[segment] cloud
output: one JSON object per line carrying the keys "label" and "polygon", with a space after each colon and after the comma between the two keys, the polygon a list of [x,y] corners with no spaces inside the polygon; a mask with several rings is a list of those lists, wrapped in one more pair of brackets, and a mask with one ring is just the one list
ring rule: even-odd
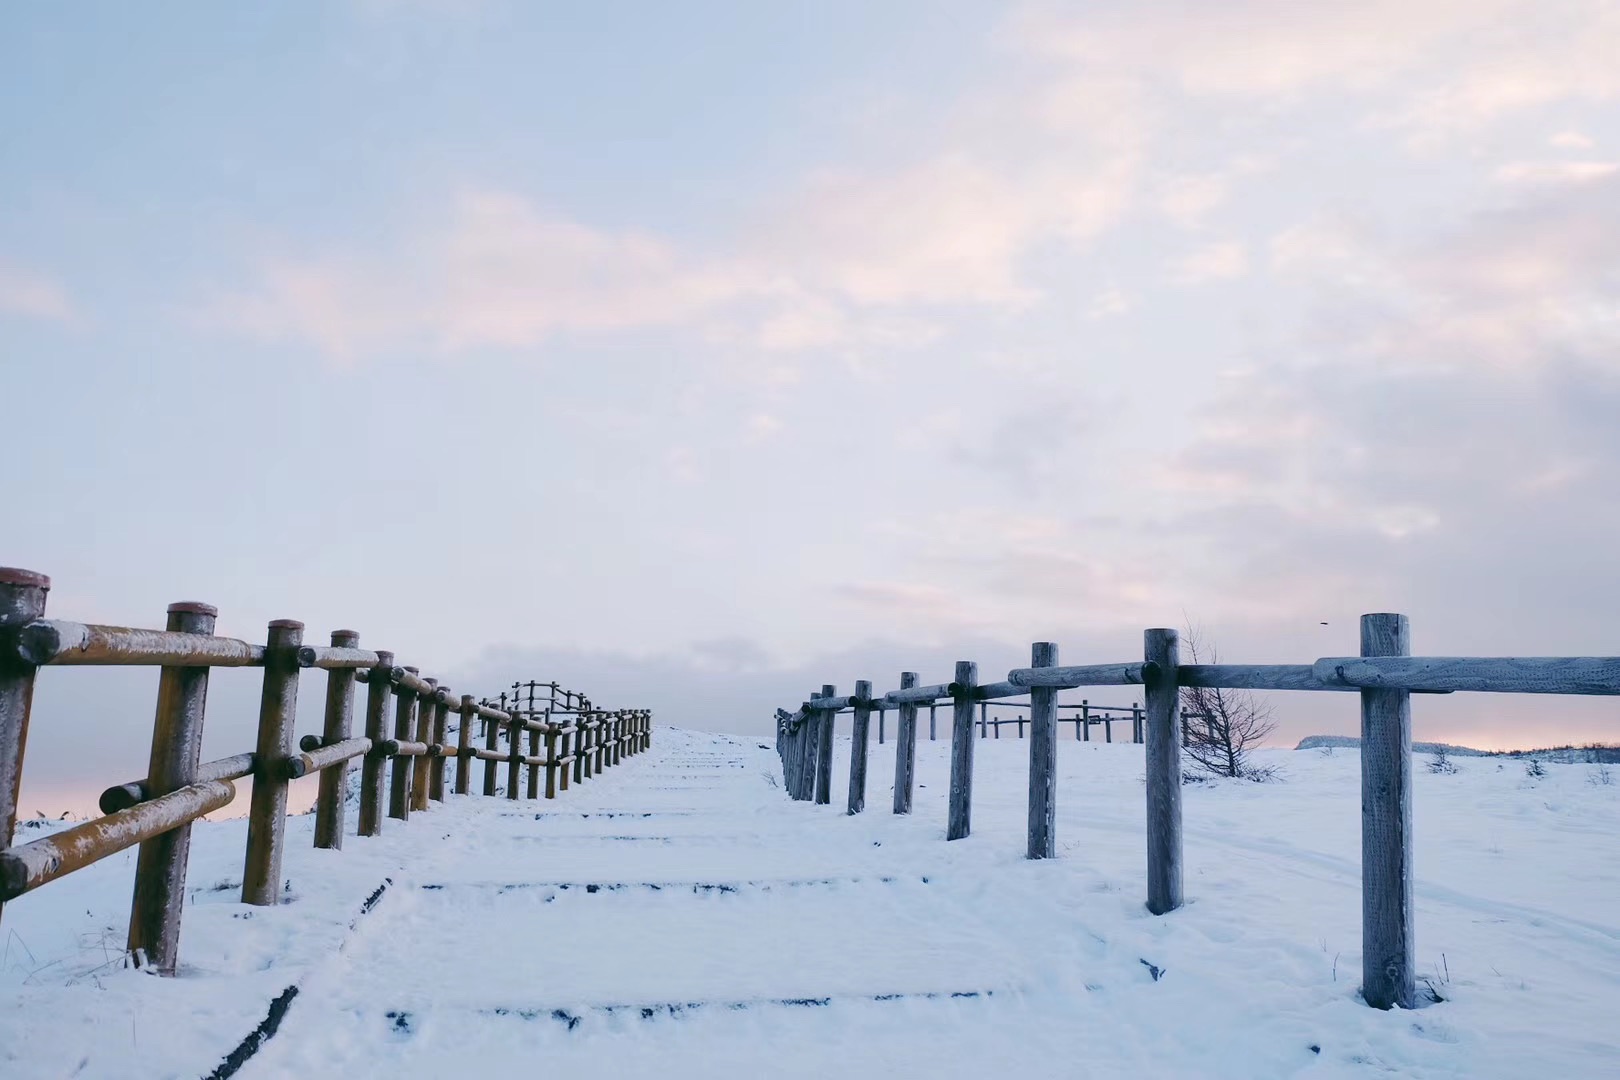
{"label": "cloud", "polygon": [[1499,183],[1524,186],[1549,186],[1585,183],[1609,177],[1620,171],[1620,163],[1600,161],[1560,161],[1556,162],[1518,162],[1502,165],[1495,170],[1493,177]]}
{"label": "cloud", "polygon": [[1595,140],[1581,132],[1570,130],[1556,133],[1548,139],[1549,145],[1556,148],[1574,150],[1590,150],[1596,146]]}
{"label": "cloud", "polygon": [[1605,0],[1478,0],[1435,0],[1414,4],[1397,0],[1305,5],[1282,0],[1242,0],[1227,4],[1162,2],[1075,13],[1058,5],[1028,7],[1013,21],[1012,40],[1036,55],[1143,80],[1189,99],[1237,98],[1286,107],[1328,95],[1351,95],[1365,103],[1364,119],[1401,129],[1419,141],[1476,129],[1507,115],[1565,100],[1608,101],[1620,94],[1620,72],[1611,61],[1620,46],[1620,11]]}
{"label": "cloud", "polygon": [[0,311],[35,319],[65,323],[72,322],[76,312],[64,288],[57,282],[34,270],[0,259]]}
{"label": "cloud", "polygon": [[1172,261],[1170,268],[1170,279],[1178,283],[1188,285],[1230,280],[1244,276],[1248,270],[1247,248],[1241,242],[1222,242],[1205,246],[1187,253]]}

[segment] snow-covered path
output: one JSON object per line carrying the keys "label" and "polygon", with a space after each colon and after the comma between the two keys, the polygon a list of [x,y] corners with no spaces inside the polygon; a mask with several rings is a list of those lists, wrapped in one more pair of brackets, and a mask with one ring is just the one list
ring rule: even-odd
{"label": "snow-covered path", "polygon": [[[1032,1076],[1052,1066],[1054,1042],[1071,1026],[1041,991],[1039,922],[1009,916],[1008,900],[992,881],[948,884],[949,852],[938,843],[935,859],[897,858],[881,837],[893,824],[874,814],[870,838],[827,827],[830,811],[786,802],[778,789],[773,752],[756,741],[665,731],[651,754],[560,805],[515,807],[483,820],[474,840],[445,845],[409,869],[334,961],[308,980],[278,1036],[241,1075],[247,1077],[318,1073],[437,1076],[531,1060],[567,1076],[828,1076],[831,1069],[858,1075],[980,1075],[1027,1060]],[[1119,1045],[1108,1060],[1148,1068],[1147,1049]]]}
{"label": "snow-covered path", "polygon": [[[206,1075],[289,985],[299,987],[279,1029],[238,1077],[558,1075],[568,1077],[990,1077],[1610,1077],[1620,1061],[1620,789],[1584,766],[1551,764],[1536,778],[1515,761],[1466,759],[1455,775],[1416,775],[1417,951],[1421,974],[1447,1000],[1413,1012],[1375,1012],[1359,1002],[1358,762],[1354,753],[1265,751],[1286,774],[1279,784],[1217,783],[1185,789],[1187,907],[1158,919],[1143,909],[1143,786],[1139,746],[1060,743],[1057,860],[1022,859],[1028,743],[1010,739],[977,743],[972,837],[944,842],[948,741],[918,744],[916,813],[889,814],[894,745],[872,746],[866,813],[843,814],[848,740],[836,742],[832,806],[790,802],[781,791],[774,751],[760,738],[657,729],[651,750],[552,802],[459,797],[338,852],[310,850],[308,817],[290,822],[286,904],[254,910],[235,902],[243,822],[208,823],[196,832],[179,979],[159,980],[117,965],[132,857],[116,857],[8,906],[0,986],[0,1077],[192,1077]],[[386,876],[390,884],[364,915],[361,904]]]}

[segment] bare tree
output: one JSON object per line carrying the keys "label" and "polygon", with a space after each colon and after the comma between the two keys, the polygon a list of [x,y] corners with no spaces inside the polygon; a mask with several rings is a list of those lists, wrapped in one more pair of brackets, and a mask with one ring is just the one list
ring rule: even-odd
{"label": "bare tree", "polygon": [[[1275,730],[1271,707],[1247,691],[1217,688],[1182,687],[1180,701],[1186,727],[1185,756],[1192,765],[1210,775],[1265,781],[1276,777],[1276,768],[1254,765],[1250,752],[1264,742]],[[1186,663],[1218,663],[1218,653],[1214,643],[1205,643],[1197,626],[1190,625],[1182,640]]]}

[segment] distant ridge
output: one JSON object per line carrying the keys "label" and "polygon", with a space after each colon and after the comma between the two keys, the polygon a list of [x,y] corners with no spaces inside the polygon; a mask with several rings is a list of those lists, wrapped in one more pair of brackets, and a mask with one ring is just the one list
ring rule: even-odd
{"label": "distant ridge", "polygon": [[[1411,745],[1415,754],[1434,754],[1443,749],[1449,756],[1480,757],[1533,757],[1547,761],[1571,763],[1620,763],[1620,747],[1595,744],[1582,747],[1566,746],[1525,750],[1492,751],[1436,742],[1415,742]],[[1360,748],[1359,736],[1313,735],[1301,739],[1295,749],[1300,750],[1331,748]]]}

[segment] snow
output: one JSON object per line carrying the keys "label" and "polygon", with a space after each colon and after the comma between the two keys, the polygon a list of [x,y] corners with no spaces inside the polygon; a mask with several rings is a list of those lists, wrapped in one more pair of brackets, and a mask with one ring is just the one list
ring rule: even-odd
{"label": "snow", "polygon": [[[1611,1019],[1620,1001],[1620,782],[1604,785],[1595,766],[1550,763],[1538,779],[1513,760],[1461,759],[1454,775],[1416,770],[1417,951],[1421,973],[1444,1000],[1416,1011],[1377,1012],[1359,1003],[1359,779],[1353,751],[1264,751],[1283,781],[1194,784],[1185,789],[1187,908],[1157,919],[1145,912],[1141,747],[1060,741],[1057,860],[1023,860],[1027,741],[978,742],[972,837],[944,842],[948,742],[918,744],[915,814],[889,814],[894,744],[871,747],[866,814],[843,815],[848,741],[838,743],[832,806],[789,802],[768,739],[657,729],[652,750],[549,803],[462,796],[335,853],[311,849],[311,817],[289,822],[286,904],[267,910],[238,904],[245,823],[203,823],[195,830],[178,979],[164,980],[121,966],[133,850],[7,904],[0,927],[0,1077],[206,1076],[264,1017],[270,1001],[291,984],[300,987],[278,1032],[237,1076],[431,1076],[545,1071],[558,1076],[838,1076],[1493,1077],[1614,1075],[1620,1040]],[[361,908],[385,878],[393,882],[366,915]]]}

